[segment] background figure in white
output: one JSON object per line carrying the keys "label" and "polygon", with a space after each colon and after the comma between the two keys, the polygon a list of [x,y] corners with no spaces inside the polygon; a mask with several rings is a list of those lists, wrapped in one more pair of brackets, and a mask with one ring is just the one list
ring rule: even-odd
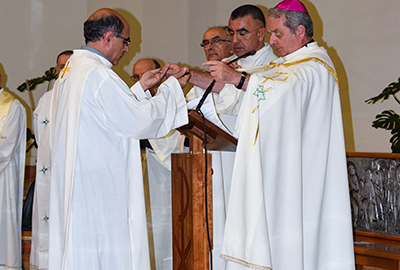
{"label": "background figure in white", "polygon": [[13,97],[10,93],[1,87],[2,77],[0,73],[0,211],[0,270],[10,270],[8,269],[18,270],[22,269],[21,248],[21,232],[24,176],[26,139],[26,110],[18,100]]}
{"label": "background figure in white", "polygon": [[[50,176],[51,172],[50,163],[50,143],[49,141],[50,105],[52,90],[50,90],[43,95],[40,99],[38,105],[33,114],[34,119],[33,123],[35,138],[38,145],[37,155],[34,199],[32,213],[32,237],[30,259],[30,267],[33,269],[48,269],[48,244],[49,222],[49,210]],[[74,51],[71,50],[61,52],[57,57],[55,68],[58,76]]]}

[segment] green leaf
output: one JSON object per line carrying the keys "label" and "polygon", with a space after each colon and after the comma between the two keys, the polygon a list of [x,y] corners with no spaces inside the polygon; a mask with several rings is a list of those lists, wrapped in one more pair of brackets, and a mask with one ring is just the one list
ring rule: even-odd
{"label": "green leaf", "polygon": [[400,90],[400,79],[399,77],[398,82],[393,82],[386,87],[382,92],[382,93],[377,96],[371,98],[365,101],[366,103],[370,104],[374,104],[380,100],[382,100],[382,102],[390,98],[390,96],[393,96],[398,103],[400,104],[400,102],[396,96],[396,95]]}
{"label": "green leaf", "polygon": [[377,120],[373,121],[373,122],[372,126],[376,128],[380,128],[388,130],[392,130],[397,128],[400,127],[400,117],[397,113],[392,110],[386,110],[376,116]]}

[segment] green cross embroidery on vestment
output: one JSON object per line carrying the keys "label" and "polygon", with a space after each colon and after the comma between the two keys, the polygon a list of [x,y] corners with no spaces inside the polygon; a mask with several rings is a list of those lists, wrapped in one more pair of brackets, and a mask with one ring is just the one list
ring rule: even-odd
{"label": "green cross embroidery on vestment", "polygon": [[46,127],[47,125],[49,122],[50,121],[46,118],[48,117],[46,116],[44,121],[41,121],[41,123],[45,125]]}
{"label": "green cross embroidery on vestment", "polygon": [[43,176],[48,170],[49,172],[49,167],[46,168],[43,164],[43,168],[39,171],[43,173]]}
{"label": "green cross embroidery on vestment", "polygon": [[263,85],[259,85],[256,89],[254,93],[252,94],[256,96],[257,96],[258,100],[258,101],[263,100],[265,100],[264,86]]}
{"label": "green cross embroidery on vestment", "polygon": [[44,217],[42,220],[43,221],[45,221],[46,225],[47,223],[49,219],[49,218],[45,212]]}

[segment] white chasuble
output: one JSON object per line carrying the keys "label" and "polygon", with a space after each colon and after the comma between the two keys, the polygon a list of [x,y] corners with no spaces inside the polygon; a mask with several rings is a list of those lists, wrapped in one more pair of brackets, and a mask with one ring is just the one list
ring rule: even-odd
{"label": "white chasuble", "polygon": [[50,163],[50,145],[49,141],[50,117],[50,106],[52,90],[45,93],[40,99],[38,105],[33,114],[34,119],[33,124],[34,128],[34,132],[38,146],[37,154],[36,173],[34,197],[32,216],[32,236],[30,260],[31,269],[48,269],[48,245],[49,223],[49,211],[50,207],[49,203],[50,191],[50,176],[51,172]]}
{"label": "white chasuble", "polygon": [[239,139],[235,161],[222,256],[228,260],[227,269],[240,269],[245,268],[283,270],[300,269],[309,270],[332,269],[342,270],[355,268],[346,160],[339,93],[337,78],[331,61],[325,50],[312,43],[287,56],[279,59],[268,66],[269,70],[251,76],[237,122],[236,131]]}
{"label": "white chasuble", "polygon": [[138,82],[130,90],[111,68],[112,64],[106,59],[86,50],[75,50],[54,86],[50,114],[51,167],[49,247],[49,270],[70,269],[86,269],[150,269],[143,185],[139,139],[165,136],[172,129],[187,123],[188,119],[185,99],[178,81],[172,77],[161,84],[156,95],[149,100]]}
{"label": "white chasuble", "polygon": [[21,250],[21,234],[22,214],[23,192],[26,140],[26,110],[18,100],[14,98],[11,94],[3,89],[0,89],[0,210],[0,270],[18,269],[22,269]]}

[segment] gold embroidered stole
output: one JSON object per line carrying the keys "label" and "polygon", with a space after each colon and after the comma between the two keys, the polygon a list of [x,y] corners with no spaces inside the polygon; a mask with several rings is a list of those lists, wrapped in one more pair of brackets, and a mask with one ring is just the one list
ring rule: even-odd
{"label": "gold embroidered stole", "polygon": [[[306,62],[313,61],[320,64],[326,68],[329,73],[333,76],[339,88],[339,81],[335,70],[322,60],[316,57],[310,57],[299,60],[290,62],[280,63],[276,63],[272,61],[267,65],[263,66],[265,71],[278,67],[282,66],[287,67],[295,65]],[[262,96],[266,91],[272,90],[272,86],[264,90],[263,84],[269,80],[278,81],[284,81],[288,78],[288,74],[281,72],[271,77],[268,77],[258,86],[253,95],[257,96],[258,102],[266,98]],[[253,145],[255,145],[258,137],[259,131],[259,122],[256,130]],[[252,113],[255,113],[259,107],[259,103],[253,110]],[[278,78],[282,75],[286,76],[283,78]]]}
{"label": "gold embroidered stole", "polygon": [[12,103],[15,99],[16,98],[9,93],[9,92],[3,89],[3,91],[0,95],[0,118],[4,115],[8,115],[8,113]]}
{"label": "gold embroidered stole", "polygon": [[323,65],[334,78],[336,82],[338,85],[339,87],[339,81],[336,73],[333,68],[328,65],[327,63],[320,59],[316,57],[308,57],[310,58],[306,58],[299,60],[291,62],[281,63],[275,63],[271,61],[268,65],[264,66],[264,70],[266,71],[272,69],[276,67],[283,66],[287,67],[290,66],[306,62],[311,61],[313,61],[322,65]]}

